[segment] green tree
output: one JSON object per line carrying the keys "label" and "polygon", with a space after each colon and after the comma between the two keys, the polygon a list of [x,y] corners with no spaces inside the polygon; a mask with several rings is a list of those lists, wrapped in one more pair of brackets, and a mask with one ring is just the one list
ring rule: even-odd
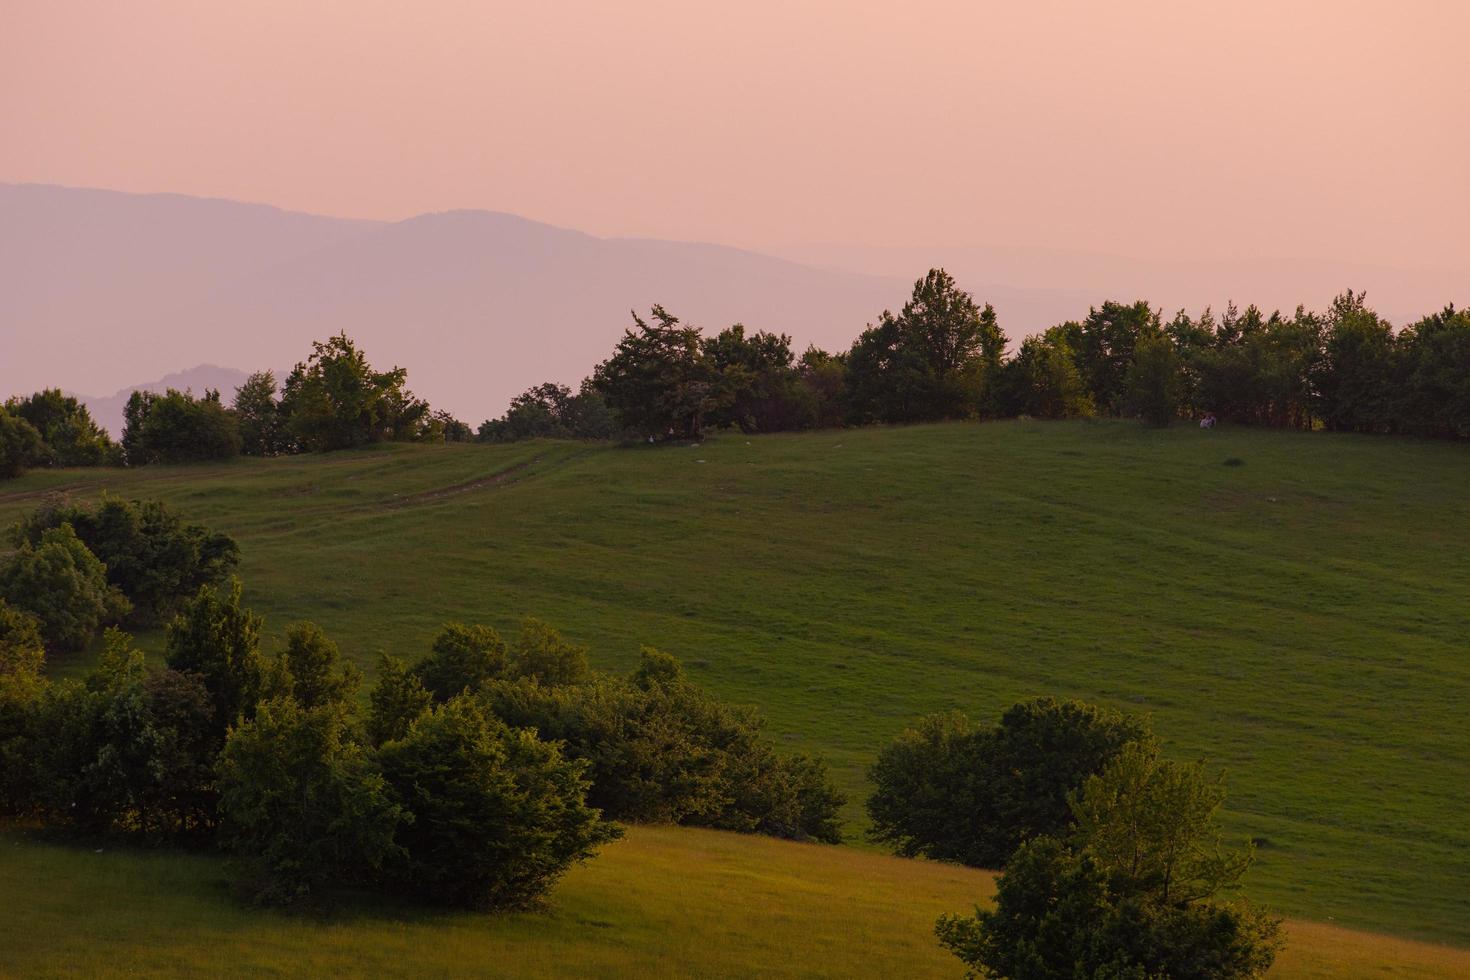
{"label": "green tree", "polygon": [[544,686],[557,686],[581,683],[591,675],[587,647],[568,642],[559,632],[542,621],[528,617],[522,621],[520,635],[509,649],[506,664],[508,676],[530,678]]}
{"label": "green tree", "polygon": [[1151,426],[1166,427],[1178,418],[1183,394],[1183,380],[1180,361],[1172,341],[1166,334],[1149,332],[1137,337],[1133,360],[1125,375],[1122,407],[1127,414],[1138,417]]}
{"label": "green tree", "polygon": [[203,586],[166,628],[166,663],[173,670],[198,674],[210,696],[215,744],[220,745],[230,727],[250,718],[267,689],[270,675],[267,665],[259,650],[261,618],[242,605],[242,585],[235,578],[226,592],[209,585]]}
{"label": "green tree", "polygon": [[222,405],[218,390],[209,390],[198,399],[191,393],[168,389],[163,395],[142,391],[133,391],[125,408],[125,426],[122,439],[122,451],[129,466],[164,463],[181,463],[228,458],[239,455],[242,446],[238,424],[233,414]]}
{"label": "green tree", "polygon": [[0,407],[0,479],[9,479],[23,475],[26,470],[44,462],[46,458],[46,449],[40,433],[30,423]]}
{"label": "green tree", "polygon": [[86,645],[103,623],[117,623],[130,612],[130,604],[120,591],[108,584],[105,567],[78,538],[71,524],[45,530],[36,545],[25,539],[17,551],[0,565],[0,598],[33,614],[40,621],[42,633],[48,643],[61,649],[75,649]]}
{"label": "green tree", "polygon": [[1397,339],[1400,382],[1394,408],[1395,426],[1400,431],[1421,435],[1470,440],[1470,310],[1456,310],[1450,305],[1445,310],[1417,322],[1403,331]]}
{"label": "green tree", "polygon": [[352,714],[362,679],[361,674],[352,664],[344,662],[338,648],[316,624],[307,622],[289,625],[286,631],[286,645],[282,655],[289,678],[291,695],[300,706],[308,710],[328,705],[338,705],[348,715]]}
{"label": "green tree", "polygon": [[1048,329],[1043,335],[1029,337],[1023,341],[1016,356],[1006,367],[1010,412],[1050,419],[1085,418],[1094,415],[1095,405],[1078,366],[1071,338],[1076,332],[1077,324],[1065,324]]}
{"label": "green tree", "polygon": [[1144,301],[1126,305],[1110,301],[1090,311],[1088,316],[1080,325],[1073,348],[1079,368],[1093,400],[1099,410],[1115,414],[1125,414],[1128,391],[1127,377],[1140,337],[1157,335],[1161,330],[1159,314]]}
{"label": "green tree", "polygon": [[1153,744],[1146,723],[1120,713],[1081,702],[1039,698],[1011,706],[993,729],[976,727],[960,713],[927,716],[882,750],[869,774],[876,788],[867,805],[872,822],[871,838],[893,845],[900,854],[956,861],[972,866],[1001,867],[1019,844],[1032,837],[1065,833],[1073,818],[1067,797],[1089,776],[1103,770],[1129,743]]}
{"label": "green tree", "polygon": [[36,430],[44,443],[44,461],[47,465],[71,467],[104,465],[118,461],[117,450],[109,436],[92,418],[88,409],[77,398],[66,395],[59,389],[46,389],[25,398],[13,397],[7,401],[5,408],[9,413],[30,423]]}
{"label": "green tree", "polygon": [[402,853],[393,838],[407,816],[395,801],[371,756],[351,738],[351,730],[341,706],[333,703],[307,710],[288,698],[263,703],[253,719],[231,732],[218,762],[222,837],[236,858],[238,888],[258,902],[289,905],[319,894],[325,888],[368,884]]}
{"label": "green tree", "polygon": [[556,745],[540,741],[532,731],[510,729],[484,712],[470,696],[459,696],[421,716],[403,738],[386,743],[376,753],[393,800],[410,818],[399,824],[394,842],[405,854],[391,869],[396,886],[427,899],[457,906],[479,908],[521,908],[539,899],[572,864],[591,858],[597,846],[621,835],[586,804],[585,762],[566,759]]}
{"label": "green tree", "polygon": [[34,798],[32,783],[34,754],[30,742],[33,712],[45,685],[42,673],[45,661],[44,645],[39,622],[32,614],[11,606],[0,598],[0,816],[21,814],[30,806]]}
{"label": "green tree", "polygon": [[1221,779],[1208,777],[1200,765],[1181,765],[1160,759],[1154,746],[1136,743],[1126,747],[1101,774],[1089,778],[1073,801],[1076,829],[1065,839],[1043,835],[1021,845],[997,883],[996,907],[964,917],[944,916],[935,927],[942,944],[962,959],[974,975],[1021,980],[1086,977],[1199,977],[1229,980],[1264,976],[1281,946],[1280,923],[1242,900],[1220,901],[1221,895],[1234,893],[1251,861],[1251,851],[1230,852],[1223,846],[1216,816],[1225,796]]}
{"label": "green tree", "polygon": [[425,713],[434,702],[433,696],[402,660],[385,654],[380,660],[377,682],[370,694],[370,706],[366,727],[370,742],[375,746],[404,737],[415,720]]}
{"label": "green tree", "polygon": [[465,691],[475,692],[488,680],[504,673],[506,666],[506,645],[498,632],[488,626],[448,623],[433,642],[430,654],[413,666],[413,673],[435,700],[442,703]]}
{"label": "green tree", "polygon": [[70,523],[80,540],[106,565],[107,580],[131,600],[137,617],[149,622],[165,615],[205,584],[221,584],[239,563],[239,546],[228,536],[185,521],[160,501],[129,501],[105,495],[95,509],[83,505],[57,504],[41,508],[18,523],[13,532],[18,544],[22,540],[38,545],[45,531]]}
{"label": "green tree", "polygon": [[272,371],[252,373],[236,390],[232,410],[237,422],[241,438],[241,451],[244,455],[267,457],[289,452],[291,445],[282,420],[277,397],[277,381]]}
{"label": "green tree", "polygon": [[579,392],[574,394],[568,386],[548,381],[515,397],[505,415],[498,419],[485,421],[479,428],[476,438],[482,442],[509,442],[532,438],[603,440],[613,436],[615,426],[611,414],[603,397],[590,381],[585,380]]}
{"label": "green tree", "polygon": [[657,305],[652,308],[652,323],[633,313],[635,329],[626,329],[611,358],[597,365],[592,378],[593,385],[602,394],[619,427],[653,439],[674,438],[700,438],[708,417],[728,407],[732,396],[719,382],[718,370],[706,359],[698,328],[681,325],[678,319]]}
{"label": "green tree", "polygon": [[405,389],[407,370],[397,367],[385,372],[374,371],[363,352],[344,333],[313,344],[313,352],[306,362],[298,364],[287,378],[277,411],[290,438],[308,450],[323,451],[355,447],[386,440],[415,438],[428,417],[428,406]]}

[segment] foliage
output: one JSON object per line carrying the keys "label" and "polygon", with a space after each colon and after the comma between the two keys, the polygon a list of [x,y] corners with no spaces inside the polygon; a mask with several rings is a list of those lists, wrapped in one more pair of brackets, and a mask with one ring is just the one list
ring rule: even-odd
{"label": "foliage", "polygon": [[657,305],[652,308],[650,323],[633,312],[635,329],[626,329],[611,358],[596,366],[591,383],[602,394],[619,427],[653,439],[676,438],[700,438],[709,415],[730,407],[732,394],[721,383],[716,369],[705,356],[698,328],[681,325],[679,319]]}
{"label": "foliage", "polygon": [[298,903],[325,888],[366,884],[401,854],[393,836],[408,815],[391,799],[386,783],[369,754],[353,740],[343,707],[333,702],[307,709],[290,698],[262,703],[252,720],[231,731],[218,762],[222,837],[238,862],[237,886],[255,900],[275,904]]}
{"label": "foliage", "polygon": [[471,697],[460,695],[420,717],[402,738],[386,743],[376,753],[393,802],[406,813],[393,841],[405,854],[389,871],[396,886],[427,900],[472,908],[520,908],[537,901],[572,864],[591,858],[597,846],[621,835],[584,802],[586,763],[565,758],[557,746],[539,740],[532,731],[513,730],[486,714]]}
{"label": "foliage", "polygon": [[44,462],[46,458],[46,447],[39,432],[26,420],[10,413],[4,407],[0,407],[0,479],[8,479],[21,476],[28,469]]}
{"label": "foliage", "polygon": [[582,684],[548,687],[527,678],[490,683],[482,691],[490,712],[510,725],[535,729],[545,738],[565,742],[568,755],[589,762],[589,801],[613,818],[644,822],[671,822],[834,842],[841,839],[836,816],[845,799],[831,787],[824,764],[806,757],[781,758],[762,734],[762,724],[756,713],[726,705],[687,680],[679,663],[670,655],[645,647],[638,669],[626,680],[596,674]]}
{"label": "foliage", "polygon": [[1020,844],[1036,836],[1064,834],[1073,819],[1067,798],[1087,777],[1102,771],[1129,743],[1152,744],[1146,723],[1082,702],[1041,698],[1013,705],[992,730],[973,726],[962,713],[929,715],[882,750],[869,774],[876,788],[866,805],[873,822],[870,837],[894,845],[900,854],[961,862],[972,866],[1001,867]]}
{"label": "foliage", "polygon": [[65,395],[60,389],[45,389],[26,398],[14,397],[7,401],[4,408],[10,415],[24,420],[34,427],[44,445],[40,458],[46,465],[67,467],[107,465],[120,462],[119,451],[108,435],[92,418],[88,409],[76,397]]}
{"label": "foliage", "polygon": [[559,632],[542,621],[528,617],[522,621],[520,635],[510,648],[506,659],[507,675],[513,678],[527,678],[545,686],[575,685],[588,679],[591,671],[586,647],[568,642]]}
{"label": "foliage", "polygon": [[241,451],[244,455],[267,457],[290,451],[292,447],[277,397],[277,382],[273,371],[252,373],[243,384],[236,389],[232,410],[237,422],[241,438]]}
{"label": "foliage", "polygon": [[585,381],[575,395],[568,386],[547,381],[515,397],[505,415],[498,419],[486,421],[479,427],[476,438],[482,442],[510,442],[533,438],[600,440],[609,438],[616,432],[613,418],[603,397],[590,381]]}
{"label": "foliage", "polygon": [[1082,418],[1093,416],[1095,410],[1094,400],[1078,367],[1072,338],[1080,328],[1075,324],[1065,324],[1023,341],[1016,357],[1006,365],[1004,379],[1005,402],[1011,413],[1051,419]]}
{"label": "foliage", "polygon": [[1022,844],[998,880],[995,907],[970,917],[944,916],[935,927],[941,943],[964,961],[974,975],[1025,980],[1079,977],[1165,977],[1248,978],[1264,976],[1281,946],[1280,923],[1241,900],[1228,903],[1213,900],[1223,891],[1236,889],[1251,861],[1251,852],[1231,853],[1224,850],[1215,817],[1225,795],[1221,781],[1206,776],[1201,765],[1180,765],[1160,759],[1153,745],[1129,744],[1100,775],[1092,776],[1074,799],[1077,827],[1067,840],[1045,835]]}
{"label": "foliage", "polygon": [[389,439],[408,440],[418,437],[421,426],[428,421],[430,407],[405,389],[407,370],[397,367],[385,372],[375,371],[353,341],[344,333],[313,344],[313,352],[306,362],[298,364],[287,378],[278,408],[290,438],[310,452],[357,447]]}
{"label": "foliage", "polygon": [[0,565],[0,598],[33,614],[40,621],[42,634],[50,645],[63,649],[75,649],[87,645],[101,624],[118,622],[130,612],[130,603],[116,587],[109,585],[105,567],[77,536],[71,525],[65,523],[42,531],[37,544],[23,539],[18,550]]}
{"label": "foliage", "polygon": [[418,677],[403,660],[385,654],[380,658],[377,682],[370,693],[370,706],[365,728],[370,742],[374,746],[404,737],[413,722],[434,703],[434,697],[424,686]]}
{"label": "foliage", "polygon": [[316,624],[307,622],[287,626],[286,645],[282,655],[291,697],[305,710],[334,705],[350,716],[353,712],[362,678],[356,667],[342,660],[339,649]]}
{"label": "foliage", "polygon": [[237,420],[222,404],[218,390],[209,390],[198,399],[190,393],[169,389],[163,394],[139,390],[133,392],[124,410],[125,425],[121,442],[123,454],[129,466],[163,463],[182,463],[227,458],[240,455],[241,438]]}
{"label": "foliage", "polygon": [[57,503],[42,507],[15,525],[15,539],[38,545],[44,532],[68,523],[79,538],[106,566],[107,581],[118,589],[132,602],[135,614],[150,621],[173,610],[181,600],[194,595],[202,585],[222,583],[239,563],[239,548],[231,537],[185,521],[160,501],[130,501],[106,495],[95,508]]}
{"label": "foliage", "polygon": [[272,672],[258,649],[261,618],[242,606],[242,586],[236,578],[224,592],[212,585],[203,586],[166,628],[166,662],[171,669],[199,675],[209,695],[212,708],[212,730],[217,746],[222,744],[229,728],[250,718],[258,701],[271,690]]}
{"label": "foliage", "polygon": [[448,623],[434,640],[430,654],[414,665],[413,674],[435,700],[442,703],[465,691],[476,692],[487,680],[502,675],[506,665],[506,645],[497,631],[485,626]]}
{"label": "foliage", "polygon": [[1126,368],[1122,405],[1127,413],[1139,417],[1147,424],[1160,427],[1169,425],[1178,417],[1183,395],[1183,381],[1179,357],[1172,341],[1161,332],[1148,332],[1136,337],[1133,362]]}

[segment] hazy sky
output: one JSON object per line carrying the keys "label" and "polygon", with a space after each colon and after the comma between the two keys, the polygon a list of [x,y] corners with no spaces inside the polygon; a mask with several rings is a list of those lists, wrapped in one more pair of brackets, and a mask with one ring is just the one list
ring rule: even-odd
{"label": "hazy sky", "polygon": [[903,245],[1003,244],[1205,259],[1264,254],[1470,269],[1470,3],[1463,0],[988,2],[741,0],[737,2],[415,2],[0,0],[0,179],[230,197],[337,215],[392,218],[457,207],[495,208],[598,233],[710,240],[759,247],[818,241]]}

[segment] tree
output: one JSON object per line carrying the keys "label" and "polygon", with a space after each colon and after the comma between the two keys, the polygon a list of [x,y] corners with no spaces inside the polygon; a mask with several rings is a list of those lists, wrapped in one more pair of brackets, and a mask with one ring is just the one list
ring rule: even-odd
{"label": "tree", "polygon": [[411,817],[398,825],[394,843],[405,855],[390,868],[396,886],[428,900],[472,908],[522,908],[540,898],[572,864],[591,858],[597,846],[616,838],[622,833],[586,804],[586,763],[565,758],[557,746],[541,741],[532,731],[512,729],[487,715],[469,696],[459,696],[421,716],[403,738],[386,743],[376,752],[393,802]]}
{"label": "tree", "polygon": [[309,710],[328,705],[340,706],[345,714],[351,715],[355,707],[357,693],[361,683],[361,674],[352,664],[343,662],[338,648],[316,624],[307,622],[287,626],[286,645],[282,655],[290,683],[290,696],[303,708]]}
{"label": "tree", "polygon": [[17,815],[29,807],[34,798],[32,784],[34,752],[30,744],[33,712],[45,685],[42,673],[46,657],[39,622],[31,613],[11,606],[0,598],[0,815]]}
{"label": "tree", "polygon": [[78,538],[70,524],[63,524],[42,533],[36,546],[27,540],[21,542],[20,548],[0,566],[0,598],[33,614],[40,621],[42,633],[48,644],[61,649],[76,649],[86,645],[103,623],[117,623],[130,612],[130,604],[120,591],[108,584],[105,567]]}
{"label": "tree", "polygon": [[288,698],[263,703],[253,719],[231,732],[218,761],[222,839],[236,856],[238,889],[260,902],[288,905],[318,894],[323,888],[366,884],[402,855],[394,836],[408,816],[393,799],[371,756],[353,740],[342,705],[328,704],[308,709]]}
{"label": "tree", "polygon": [[586,647],[568,642],[559,632],[542,621],[528,617],[521,623],[521,631],[516,641],[509,649],[506,664],[508,676],[529,678],[544,686],[560,686],[581,683],[590,676],[590,666]]}
{"label": "tree", "polygon": [[515,397],[505,415],[498,419],[485,421],[479,428],[476,438],[482,442],[508,442],[534,438],[603,440],[612,436],[615,427],[606,402],[590,381],[584,381],[580,391],[574,395],[568,386],[548,381]]}
{"label": "tree", "polygon": [[1152,743],[1146,723],[1084,702],[1041,698],[1017,704],[1006,711],[993,729],[978,728],[959,712],[925,717],[882,750],[869,775],[876,787],[866,806],[873,822],[871,838],[894,845],[899,854],[957,861],[972,866],[1001,867],[1022,842],[1036,836],[1065,833],[1072,819],[1067,797],[1090,775],[1102,771],[1129,743]]}
{"label": "tree", "polygon": [[196,594],[201,585],[223,583],[239,562],[239,548],[231,537],[185,521],[160,501],[129,501],[106,495],[94,510],[82,505],[51,504],[34,512],[15,526],[15,539],[38,545],[45,531],[70,523],[80,540],[105,564],[108,582],[119,589],[133,603],[135,616],[148,622],[170,613],[181,601]]}
{"label": "tree", "polygon": [[737,324],[703,341],[703,353],[717,375],[724,394],[721,407],[710,419],[717,426],[737,426],[746,433],[780,431],[808,428],[815,422],[815,407],[812,395],[795,370],[790,336],[759,331],[747,337],[743,325]]}
{"label": "tree", "polygon": [[88,409],[77,398],[66,395],[59,389],[45,389],[26,398],[14,397],[7,401],[5,408],[9,413],[31,424],[44,442],[43,460],[46,465],[70,467],[75,466],[97,466],[117,462],[117,451],[109,436],[92,418]]}
{"label": "tree", "polygon": [[636,329],[626,329],[612,356],[597,366],[591,381],[604,398],[619,427],[655,439],[701,437],[708,416],[730,405],[730,394],[719,384],[718,373],[705,357],[698,328],[681,326],[678,319],[657,305],[652,308],[652,323],[632,314]]}
{"label": "tree", "polygon": [[243,384],[236,389],[232,410],[236,419],[241,438],[241,452],[246,455],[265,457],[273,456],[290,451],[291,445],[283,423],[277,399],[277,382],[273,371],[252,373]]}
{"label": "tree", "polygon": [[688,680],[675,657],[644,647],[638,669],[627,679],[595,674],[576,685],[545,686],[527,678],[493,680],[482,689],[481,698],[492,714],[511,726],[535,729],[543,738],[564,743],[567,755],[589,762],[589,802],[614,819],[694,825],[830,842],[841,840],[836,817],[845,800],[832,786],[823,763],[806,757],[781,757],[762,732],[762,721],[753,711],[724,704]]}
{"label": "tree", "polygon": [[1180,361],[1170,338],[1161,332],[1147,332],[1137,338],[1133,361],[1128,367],[1124,382],[1123,408],[1129,414],[1140,418],[1147,424],[1160,427],[1167,427],[1178,417],[1182,396],[1182,381]]}
{"label": "tree", "polygon": [[370,743],[375,746],[404,737],[414,721],[427,711],[434,702],[433,696],[402,660],[384,654],[379,663],[378,680],[370,694],[370,706],[366,727]]}
{"label": "tree", "polygon": [[1157,335],[1160,331],[1160,316],[1144,301],[1126,305],[1110,301],[1090,311],[1088,317],[1081,323],[1073,348],[1078,365],[1095,405],[1101,410],[1115,414],[1123,414],[1126,408],[1127,376],[1140,337]]}
{"label": "tree", "polygon": [[1094,414],[1095,406],[1078,366],[1071,338],[1079,329],[1077,324],[1064,324],[1049,329],[1042,335],[1030,337],[1023,341],[1016,357],[1005,367],[1007,398],[1010,412],[1051,419],[1084,418]]}
{"label": "tree", "polygon": [[122,451],[129,466],[163,463],[181,463],[229,458],[240,454],[241,438],[236,418],[222,404],[218,390],[209,390],[199,399],[190,393],[169,389],[163,394],[134,390],[125,408],[125,425],[122,440]]}
{"label": "tree", "polygon": [[1451,306],[1417,322],[1402,332],[1397,339],[1400,384],[1394,407],[1396,426],[1402,432],[1446,438],[1470,439],[1470,310],[1456,310]]}
{"label": "tree", "polygon": [[390,439],[414,439],[428,416],[428,406],[405,389],[407,370],[397,367],[385,372],[375,371],[353,341],[343,333],[313,345],[313,351],[307,362],[298,364],[287,378],[277,410],[290,437],[307,450],[324,451],[361,446]]}
{"label": "tree", "polygon": [[45,461],[46,448],[39,432],[30,423],[0,407],[0,479],[9,479],[23,475],[26,470]]}
{"label": "tree", "polygon": [[442,703],[463,692],[478,690],[484,682],[503,673],[506,665],[506,644],[495,630],[486,626],[448,623],[433,642],[430,654],[413,666],[413,673],[435,700]]}
{"label": "tree", "polygon": [[1251,851],[1231,853],[1223,847],[1216,817],[1224,796],[1223,782],[1208,777],[1200,765],[1180,765],[1160,759],[1154,746],[1135,743],[1126,747],[1101,774],[1089,778],[1072,802],[1077,828],[1065,839],[1045,835],[1023,844],[997,882],[996,906],[968,917],[944,916],[935,927],[942,944],[961,958],[974,974],[999,978],[1162,977],[1250,978],[1264,976],[1281,945],[1280,923],[1242,901],[1220,902],[1216,897],[1236,889],[1251,861]]}
{"label": "tree", "polygon": [[1327,428],[1337,431],[1367,432],[1387,432],[1392,428],[1397,361],[1393,327],[1364,304],[1365,294],[1349,291],[1335,297],[1325,323],[1323,356],[1313,381],[1322,419]]}
{"label": "tree", "polygon": [[235,578],[225,593],[211,585],[203,586],[166,628],[166,663],[173,670],[198,674],[210,696],[215,746],[222,745],[229,728],[253,716],[256,704],[266,692],[270,678],[268,667],[258,649],[261,618],[242,606],[242,584]]}

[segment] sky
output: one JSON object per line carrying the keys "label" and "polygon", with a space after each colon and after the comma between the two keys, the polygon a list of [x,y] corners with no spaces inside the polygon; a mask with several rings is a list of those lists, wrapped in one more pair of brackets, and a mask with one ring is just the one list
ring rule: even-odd
{"label": "sky", "polygon": [[463,2],[136,0],[3,0],[0,4],[0,180],[227,197],[340,216],[396,219],[455,207],[503,210],[597,234],[704,240],[769,249],[815,242],[894,246],[1000,245],[1206,260],[1279,255],[1453,270],[1470,268],[1470,78],[1464,60],[1470,5],[1460,0],[1027,1],[842,0]]}

